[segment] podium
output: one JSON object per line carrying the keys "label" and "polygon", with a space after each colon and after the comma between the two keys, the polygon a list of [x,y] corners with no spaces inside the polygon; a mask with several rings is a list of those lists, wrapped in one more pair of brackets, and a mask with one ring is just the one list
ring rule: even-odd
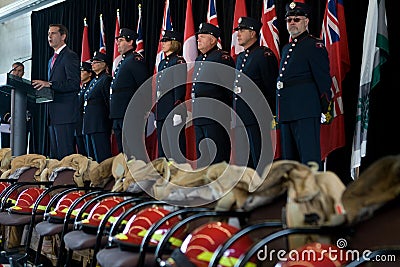
{"label": "podium", "polygon": [[26,119],[27,101],[35,103],[44,103],[53,101],[54,95],[53,91],[49,88],[44,88],[40,90],[37,90],[32,86],[31,81],[14,75],[9,73],[0,74],[0,91],[6,94],[11,94],[11,143],[10,143],[13,156],[25,155],[27,150],[26,135]]}

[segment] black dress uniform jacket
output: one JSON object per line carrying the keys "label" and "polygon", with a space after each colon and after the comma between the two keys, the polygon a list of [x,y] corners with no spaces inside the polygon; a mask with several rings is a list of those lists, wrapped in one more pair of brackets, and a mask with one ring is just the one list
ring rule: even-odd
{"label": "black dress uniform jacket", "polygon": [[[278,74],[278,62],[273,52],[268,48],[264,46],[260,46],[257,41],[250,47],[238,55],[236,62],[236,69],[240,71],[236,76],[234,88],[238,88],[242,91],[248,89],[242,87],[240,83],[240,73],[246,74],[257,86],[266,99],[272,112],[275,113],[275,107],[276,101],[275,97],[276,87],[276,81]],[[257,124],[256,118],[250,108],[240,96],[240,93],[234,95],[233,100],[233,107],[245,125],[250,125]],[[255,98],[253,101],[257,101]]]}
{"label": "black dress uniform jacket", "polygon": [[91,79],[89,82],[82,84],[81,89],[78,94],[79,102],[79,117],[78,121],[76,125],[76,136],[80,136],[84,133],[82,133],[84,108],[84,104],[85,100],[84,98],[86,90],[89,88],[89,83],[90,85]]}
{"label": "black dress uniform jacket", "polygon": [[[231,91],[218,85],[209,83],[198,82],[194,79],[200,78],[205,79],[204,75],[218,75],[214,69],[212,74],[207,69],[207,67],[203,68],[203,62],[209,61],[219,63],[230,66],[234,69],[235,64],[232,58],[228,52],[221,50],[216,46],[204,54],[199,55],[196,59],[193,75],[194,80],[191,94],[192,102],[193,117],[197,116],[197,106],[196,98],[201,97],[206,97],[221,101],[222,102],[231,107],[232,100],[231,95]],[[215,123],[214,121],[206,118],[198,118],[193,120],[194,125],[205,125]],[[217,109],[216,111],[210,110],[211,114],[217,113]],[[206,108],[214,108],[211,106]],[[228,113],[227,116],[231,116]]]}
{"label": "black dress uniform jacket", "polygon": [[143,56],[136,52],[131,50],[122,55],[122,59],[119,63],[115,71],[115,75],[111,84],[110,101],[110,118],[115,119],[123,119],[128,105],[132,97],[137,90],[148,77],[148,73]]}
{"label": "black dress uniform jacket", "polygon": [[330,101],[331,95],[330,89],[331,83],[331,79],[329,69],[329,60],[326,48],[321,40],[311,36],[307,31],[302,34],[283,47],[282,56],[277,86],[277,110],[278,120],[282,122],[314,117],[320,117],[322,113],[326,112],[321,106],[321,102],[325,103]]}
{"label": "black dress uniform jacket", "polygon": [[[172,53],[161,61],[158,66],[157,81],[156,96],[157,94],[156,116],[156,120],[165,120],[174,107],[184,102],[185,98],[186,88],[186,65],[183,63],[187,63],[182,56],[178,56],[176,53]],[[183,83],[182,85],[176,87],[165,94],[165,91],[171,88],[165,88],[165,86],[169,86],[175,84],[179,84]],[[168,68],[178,64],[183,64],[182,68],[178,67],[172,71],[168,72]],[[183,118],[186,117],[186,113],[181,110],[179,113]]]}
{"label": "black dress uniform jacket", "polygon": [[104,70],[92,80],[85,94],[84,110],[83,131],[84,134],[89,134],[101,132],[111,132],[111,122],[109,118],[109,90],[112,78]]}

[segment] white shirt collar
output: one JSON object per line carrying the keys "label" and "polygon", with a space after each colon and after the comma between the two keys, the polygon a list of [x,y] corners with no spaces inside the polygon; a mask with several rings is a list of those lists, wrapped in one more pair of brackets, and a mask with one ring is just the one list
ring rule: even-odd
{"label": "white shirt collar", "polygon": [[66,48],[66,44],[65,44],[59,48],[56,50],[55,49],[55,53],[60,54],[60,53],[64,48],[65,46]]}

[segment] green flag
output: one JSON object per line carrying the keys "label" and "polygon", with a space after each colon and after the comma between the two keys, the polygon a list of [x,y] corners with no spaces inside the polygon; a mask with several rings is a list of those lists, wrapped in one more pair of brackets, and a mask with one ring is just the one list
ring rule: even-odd
{"label": "green flag", "polygon": [[368,128],[369,112],[369,97],[370,91],[380,82],[380,68],[386,61],[389,54],[389,50],[386,13],[385,4],[385,0],[369,0],[363,44],[363,51],[360,78],[360,85],[357,105],[356,124],[353,140],[353,147],[351,159],[351,174],[353,178],[356,178],[356,170],[361,164],[361,158],[366,155],[367,132]]}

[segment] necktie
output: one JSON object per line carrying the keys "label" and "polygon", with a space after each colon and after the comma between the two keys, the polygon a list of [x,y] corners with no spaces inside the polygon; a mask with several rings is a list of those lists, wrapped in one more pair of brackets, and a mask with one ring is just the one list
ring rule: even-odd
{"label": "necktie", "polygon": [[51,68],[52,70],[55,61],[58,55],[59,54],[55,53],[54,54],[52,58],[51,64]]}

